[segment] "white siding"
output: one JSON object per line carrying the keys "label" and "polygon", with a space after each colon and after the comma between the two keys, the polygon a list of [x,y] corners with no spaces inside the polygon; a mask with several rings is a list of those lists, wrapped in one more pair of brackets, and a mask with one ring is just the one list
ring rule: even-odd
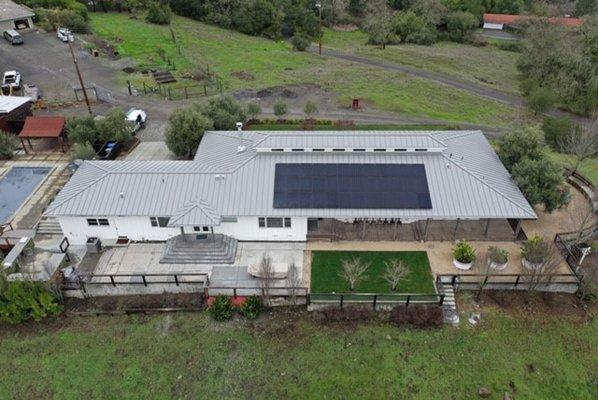
{"label": "white siding", "polygon": [[[98,237],[103,240],[115,240],[120,236],[125,236],[134,241],[164,241],[181,233],[179,228],[168,228],[152,227],[148,217],[107,217],[110,226],[88,226],[86,217],[58,217],[63,232],[68,238],[72,245],[81,245],[86,243],[88,237]],[[305,241],[307,233],[307,219],[295,217],[291,219],[291,228],[258,228],[258,217],[239,217],[237,222],[223,222],[220,226],[214,227],[214,232],[231,236],[239,240],[248,241]],[[195,233],[192,227],[186,227],[185,233]]]}

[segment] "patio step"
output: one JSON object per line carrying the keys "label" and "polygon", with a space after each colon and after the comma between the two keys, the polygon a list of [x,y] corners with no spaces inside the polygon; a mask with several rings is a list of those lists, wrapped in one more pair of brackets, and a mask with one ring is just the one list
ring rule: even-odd
{"label": "patio step", "polygon": [[233,264],[236,258],[237,244],[237,240],[231,237],[223,235],[217,235],[211,236],[207,239],[196,240],[192,235],[187,236],[183,239],[180,235],[168,241],[161,259],[159,263],[174,264],[210,264],[214,265],[225,264]]}
{"label": "patio step", "polygon": [[442,308],[444,313],[444,322],[451,325],[458,326],[459,322],[459,316],[457,308],[454,289],[452,283],[450,279],[445,279],[442,277],[440,282],[437,283],[437,288],[439,292],[445,295]]}
{"label": "patio step", "polygon": [[36,229],[36,233],[42,235],[63,235],[61,227],[57,219],[53,218],[45,218],[40,220],[38,224]]}

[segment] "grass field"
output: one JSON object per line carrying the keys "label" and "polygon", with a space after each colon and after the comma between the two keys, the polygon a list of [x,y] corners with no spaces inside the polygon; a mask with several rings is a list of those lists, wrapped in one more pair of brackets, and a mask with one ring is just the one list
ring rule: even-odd
{"label": "grass field", "polygon": [[[579,168],[579,172],[595,184],[598,185],[598,158],[594,157],[586,160],[581,164]],[[549,156],[552,160],[565,167],[572,167],[574,159],[572,155],[554,152],[550,152]]]}
{"label": "grass field", "polygon": [[349,284],[339,275],[342,268],[342,261],[358,258],[371,264],[364,280],[356,286],[356,292],[369,293],[390,293],[391,289],[388,283],[381,277],[386,267],[385,262],[396,259],[404,261],[411,271],[399,284],[397,292],[402,293],[435,293],[434,284],[426,252],[384,252],[350,251],[315,251],[312,255],[311,291],[315,293],[327,293],[331,292],[344,293],[349,292]]}
{"label": "grass field", "polygon": [[[113,43],[123,56],[129,56],[143,63],[161,61],[155,49],[161,48],[168,57],[173,59],[179,73],[208,68],[222,78],[226,90],[231,91],[246,88],[258,88],[294,84],[315,84],[333,93],[339,106],[348,108],[353,98],[359,98],[366,108],[394,112],[412,116],[433,118],[453,122],[466,122],[485,125],[507,126],[515,110],[509,106],[459,90],[407,75],[338,60],[321,58],[311,54],[294,51],[288,43],[272,41],[222,29],[182,17],[174,17],[172,26],[178,44],[173,43],[171,31],[166,27],[148,24],[138,19],[131,19],[125,14],[103,13],[91,13],[91,24],[95,33]],[[232,73],[249,72],[253,79],[240,78]]]}
{"label": "grass field", "polygon": [[445,74],[464,81],[491,87],[509,93],[519,93],[518,71],[515,66],[520,53],[504,51],[494,46],[475,47],[470,45],[450,42],[439,42],[431,46],[424,46],[408,44],[388,46],[383,51],[380,47],[367,44],[367,34],[361,31],[337,31],[329,29],[325,31],[322,44],[326,47],[336,48],[359,55],[374,57],[422,69]]}
{"label": "grass field", "polygon": [[530,400],[561,399],[595,399],[598,364],[598,319],[584,323],[572,323],[561,317],[522,320],[497,311],[484,313],[482,325],[474,328],[465,325],[458,329],[448,327],[435,331],[405,330],[386,325],[341,326],[315,322],[310,314],[266,316],[256,322],[215,323],[204,313],[178,314],[139,317],[132,316],[68,318],[54,324],[33,325],[24,332],[4,329],[0,334],[2,367],[0,371],[0,399],[171,399],[176,398],[215,399],[476,399],[479,386],[492,390],[492,399],[501,399],[512,383],[516,391],[513,398]]}

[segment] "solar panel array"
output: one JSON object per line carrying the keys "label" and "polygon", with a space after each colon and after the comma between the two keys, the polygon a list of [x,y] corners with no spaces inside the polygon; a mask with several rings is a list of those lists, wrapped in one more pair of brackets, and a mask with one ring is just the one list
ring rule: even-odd
{"label": "solar panel array", "polygon": [[274,208],[310,208],[351,209],[428,209],[432,208],[425,168],[423,164],[330,164],[322,163],[304,164],[283,163],[275,165]]}

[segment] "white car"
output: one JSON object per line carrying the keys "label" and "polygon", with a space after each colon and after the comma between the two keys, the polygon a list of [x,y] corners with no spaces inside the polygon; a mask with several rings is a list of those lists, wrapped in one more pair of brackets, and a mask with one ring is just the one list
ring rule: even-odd
{"label": "white car", "polygon": [[146,118],[147,118],[146,114],[143,110],[135,108],[132,108],[127,111],[126,116],[126,120],[130,122],[135,124],[136,129],[134,130],[136,131],[144,127],[146,122]]}
{"label": "white car", "polygon": [[20,89],[21,85],[21,76],[19,72],[15,71],[7,71],[5,72],[4,73],[2,83],[2,87],[8,87],[14,89]]}
{"label": "white car", "polygon": [[69,41],[69,37],[73,36],[69,29],[64,28],[60,28],[58,29],[57,30],[57,36],[59,40],[66,43]]}

